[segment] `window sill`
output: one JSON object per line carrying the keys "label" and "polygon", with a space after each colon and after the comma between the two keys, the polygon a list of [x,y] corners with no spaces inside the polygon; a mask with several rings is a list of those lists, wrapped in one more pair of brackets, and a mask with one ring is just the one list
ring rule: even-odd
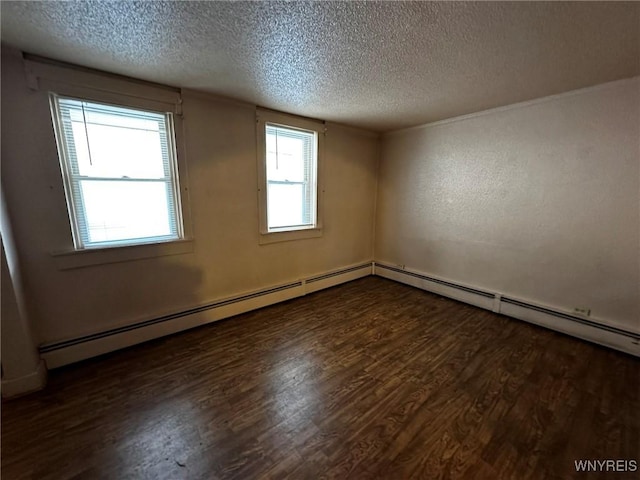
{"label": "window sill", "polygon": [[259,240],[260,245],[289,241],[317,238],[322,236],[322,228],[314,228],[312,229],[291,230],[289,231],[277,232],[261,233]]}
{"label": "window sill", "polygon": [[193,240],[186,239],[165,242],[90,249],[58,252],[52,252],[51,254],[54,259],[59,270],[65,270],[112,263],[124,262],[141,259],[190,253],[194,251],[193,244]]}

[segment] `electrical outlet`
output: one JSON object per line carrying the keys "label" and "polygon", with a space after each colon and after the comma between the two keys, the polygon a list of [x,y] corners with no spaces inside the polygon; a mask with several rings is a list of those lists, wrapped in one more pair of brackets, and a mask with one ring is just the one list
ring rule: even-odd
{"label": "electrical outlet", "polygon": [[574,313],[585,316],[590,316],[591,311],[589,308],[579,307],[575,307],[574,309]]}

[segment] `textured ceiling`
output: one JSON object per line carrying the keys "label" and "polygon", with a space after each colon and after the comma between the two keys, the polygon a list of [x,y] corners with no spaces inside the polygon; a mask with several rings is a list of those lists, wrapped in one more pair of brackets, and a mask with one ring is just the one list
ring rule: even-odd
{"label": "textured ceiling", "polygon": [[30,53],[170,85],[203,90],[284,111],[384,131],[406,127],[640,74],[640,3],[443,2],[113,2],[1,2],[2,41]]}

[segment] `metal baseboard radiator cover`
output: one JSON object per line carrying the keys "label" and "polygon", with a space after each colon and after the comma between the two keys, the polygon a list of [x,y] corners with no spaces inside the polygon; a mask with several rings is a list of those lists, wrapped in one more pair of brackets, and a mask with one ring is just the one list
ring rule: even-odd
{"label": "metal baseboard radiator cover", "polygon": [[113,329],[68,340],[50,344],[42,345],[39,349],[40,353],[45,353],[78,344],[142,328],[176,319],[182,317],[214,309],[255,298],[293,288],[302,286],[302,281],[295,282],[273,288],[262,290],[248,294],[211,303],[144,321]]}
{"label": "metal baseboard radiator cover", "polygon": [[[361,264],[285,284],[256,291],[209,303],[192,308],[112,329],[63,341],[41,345],[39,349],[41,354],[46,354],[87,343],[96,341],[165,323],[206,312],[218,310],[222,308],[237,305],[239,310],[243,310],[242,304],[248,301],[263,298],[275,294],[291,291],[291,298],[306,294],[305,285],[309,283],[316,283],[325,280],[328,286],[336,285],[348,280],[339,277],[351,274],[357,276],[371,275],[372,261]],[[274,303],[265,298],[265,305]]]}
{"label": "metal baseboard radiator cover", "polygon": [[636,333],[626,330],[608,325],[598,322],[549,309],[549,308],[534,305],[518,300],[503,296],[501,298],[501,302],[525,308],[542,313],[566,320],[618,334],[640,341],[640,333]]}
{"label": "metal baseboard radiator cover", "polygon": [[[640,356],[640,333],[553,309],[548,307],[537,305],[514,298],[459,284],[395,266],[374,262],[374,271],[376,275],[409,284],[421,289],[476,305],[505,315],[532,323],[573,336],[590,341],[634,355]],[[553,323],[554,319],[561,322]]]}

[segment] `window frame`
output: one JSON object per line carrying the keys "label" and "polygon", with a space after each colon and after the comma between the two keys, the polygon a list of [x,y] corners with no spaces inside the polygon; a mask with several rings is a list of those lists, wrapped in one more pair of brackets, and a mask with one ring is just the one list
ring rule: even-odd
{"label": "window frame", "polygon": [[[324,152],[324,142],[326,129],[324,122],[300,117],[264,109],[257,109],[256,114],[258,189],[259,233],[259,244],[266,244],[284,241],[297,240],[320,237],[323,230],[323,200],[324,196],[322,172]],[[269,230],[268,223],[268,191],[267,168],[266,133],[267,125],[303,131],[314,132],[316,137],[315,180],[316,186],[315,211],[315,225],[311,227],[303,226],[298,226],[288,229],[275,229]]]}
{"label": "window frame", "polygon": [[[119,76],[99,71],[39,59],[25,58],[24,62],[27,87],[37,96],[42,118],[49,124],[50,146],[44,154],[46,159],[43,169],[52,193],[52,201],[56,206],[51,213],[59,229],[46,240],[51,258],[59,270],[69,270],[123,262],[195,253],[190,202],[189,173],[186,159],[184,121],[182,113],[182,91],[177,88]],[[49,92],[54,92],[62,96],[85,99],[91,101],[161,112],[165,111],[174,113],[173,118],[178,171],[178,179],[184,239],[157,243],[150,243],[78,250],[74,248],[70,219],[67,209],[66,199],[50,109]]]}
{"label": "window frame", "polygon": [[[167,109],[157,110],[129,104],[99,101],[92,98],[86,98],[75,95],[68,95],[55,92],[49,92],[49,100],[64,188],[74,248],[75,251],[106,249],[180,241],[185,239],[180,190],[180,181],[176,143],[176,134],[174,122],[174,113]],[[80,196],[76,190],[80,189],[79,181],[73,173],[74,166],[73,161],[69,156],[69,148],[64,130],[62,114],[59,105],[61,99],[139,111],[162,115],[165,123],[168,158],[168,175],[161,181],[169,183],[172,190],[173,205],[169,208],[176,217],[169,220],[175,222],[176,231],[174,235],[141,237],[137,238],[95,242],[87,242],[84,237],[80,217],[87,223],[87,212],[84,204],[77,205],[76,198]],[[87,239],[89,234],[87,226],[85,232]],[[116,178],[112,182],[119,182]],[[130,180],[120,180],[124,182]]]}

